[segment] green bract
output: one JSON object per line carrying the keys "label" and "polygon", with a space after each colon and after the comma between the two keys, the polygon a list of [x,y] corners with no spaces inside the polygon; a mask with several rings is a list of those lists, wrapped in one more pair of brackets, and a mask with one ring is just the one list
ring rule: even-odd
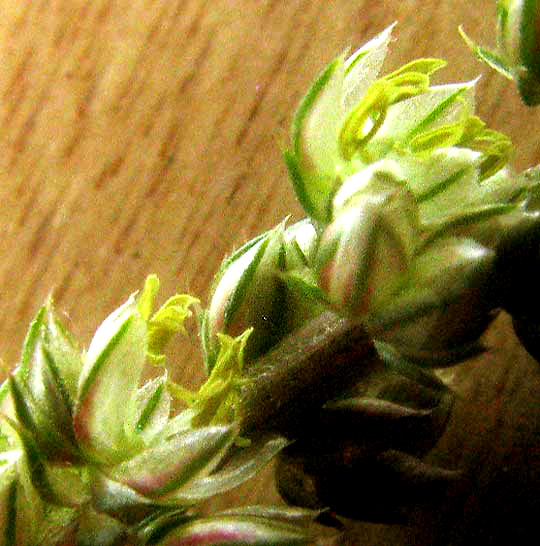
{"label": "green bract", "polygon": [[299,108],[293,122],[292,133],[292,147],[284,154],[296,192],[307,213],[316,220],[326,220],[330,217],[329,197],[333,191],[343,165],[338,139],[340,130],[344,120],[350,114],[358,100],[374,81],[384,59],[390,38],[391,27],[359,50],[347,60],[342,56],[338,58],[325,69],[306,96]]}
{"label": "green bract", "polygon": [[414,201],[412,195],[399,183],[392,185],[386,180],[380,185],[377,180],[345,201],[346,205],[322,233],[316,259],[317,272],[321,286],[332,303],[339,309],[353,315],[364,316],[380,306],[387,304],[388,300],[398,289],[408,271],[415,248],[418,221],[414,214]]}
{"label": "green bract", "polygon": [[536,0],[497,0],[498,29],[497,40],[497,51],[491,51],[475,44],[460,27],[460,32],[463,38],[479,59],[506,77],[517,81],[519,92],[524,102],[529,106],[536,106],[540,103],[540,2]]}

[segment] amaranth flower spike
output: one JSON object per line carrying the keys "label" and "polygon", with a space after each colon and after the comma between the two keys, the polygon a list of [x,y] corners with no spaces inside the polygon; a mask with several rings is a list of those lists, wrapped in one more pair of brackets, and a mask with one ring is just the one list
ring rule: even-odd
{"label": "amaranth flower spike", "polygon": [[[301,103],[292,125],[292,147],[285,153],[292,181],[302,205],[317,227],[318,241],[312,263],[325,299],[339,311],[361,319],[375,339],[388,340],[399,348],[406,337],[408,356],[419,359],[433,351],[435,363],[448,363],[479,350],[477,338],[491,319],[491,309],[497,306],[489,290],[489,279],[494,270],[494,252],[505,231],[521,221],[531,183],[522,176],[516,176],[506,167],[512,148],[508,137],[489,128],[474,113],[475,81],[433,86],[431,76],[446,64],[438,59],[417,59],[383,77],[378,75],[390,41],[391,26],[347,59],[341,56],[326,68]],[[478,308],[478,329],[458,337],[449,325],[461,321],[462,310],[457,301],[490,302]],[[437,322],[437,327],[425,329],[426,316],[429,324]],[[452,260],[440,271],[441,259]],[[443,249],[447,242],[454,251],[447,253]],[[420,281],[421,289],[413,289]]]}

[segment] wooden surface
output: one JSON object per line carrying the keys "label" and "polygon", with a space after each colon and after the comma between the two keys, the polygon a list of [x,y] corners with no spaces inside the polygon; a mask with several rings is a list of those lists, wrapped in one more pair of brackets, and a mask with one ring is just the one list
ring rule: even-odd
{"label": "wooden surface", "polygon": [[[324,1],[294,0],[0,0],[0,355],[8,367],[16,364],[28,321],[51,290],[73,331],[87,344],[96,325],[142,283],[147,273],[156,272],[162,280],[163,296],[187,289],[205,300],[210,281],[223,256],[245,240],[280,221],[284,216],[301,217],[280,156],[294,108],[319,70],[348,46],[357,47],[396,19],[398,23],[387,69],[418,56],[440,56],[451,61],[439,81],[470,79],[483,72],[478,88],[478,113],[495,128],[509,133],[518,149],[515,164],[522,167],[540,162],[537,130],[540,112],[526,110],[511,85],[479,67],[456,33],[461,22],[472,36],[493,44],[494,1],[389,0]],[[474,490],[482,493],[466,497],[454,540],[456,545],[474,529],[485,528],[483,538],[502,525],[492,488],[512,486],[506,475],[517,481],[508,497],[515,500],[537,495],[539,461],[537,400],[540,396],[538,368],[517,345],[503,317],[491,335],[496,349],[455,376],[456,385],[463,395],[448,433],[434,457],[453,465],[483,468]],[[409,529],[360,525],[354,544],[431,544],[448,535],[448,525],[437,518]],[[173,354],[177,376],[189,384],[201,380],[200,355],[196,342],[180,344]],[[233,494],[232,501],[275,501],[268,479]],[[513,511],[504,526],[524,525]]]}

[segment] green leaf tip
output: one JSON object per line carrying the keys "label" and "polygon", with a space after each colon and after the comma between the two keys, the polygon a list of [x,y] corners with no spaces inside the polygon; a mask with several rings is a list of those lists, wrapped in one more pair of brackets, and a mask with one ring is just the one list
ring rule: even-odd
{"label": "green leaf tip", "polygon": [[465,32],[462,24],[458,28],[458,32],[466,44],[479,60],[505,77],[510,80],[514,79],[510,68],[502,56],[475,43]]}
{"label": "green leaf tip", "polygon": [[498,46],[495,52],[477,45],[465,33],[461,26],[459,31],[463,39],[479,60],[509,79],[515,80],[522,100],[527,106],[537,106],[540,102],[540,5],[537,0],[498,0],[497,5],[497,42]]}

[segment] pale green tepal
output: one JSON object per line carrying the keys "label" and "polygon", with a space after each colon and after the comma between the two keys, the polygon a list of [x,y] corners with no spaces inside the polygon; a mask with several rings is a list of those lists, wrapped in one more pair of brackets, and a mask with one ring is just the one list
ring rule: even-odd
{"label": "pale green tepal", "polygon": [[[324,299],[338,311],[361,320],[376,339],[392,343],[406,355],[423,361],[430,354],[434,363],[446,363],[473,353],[480,335],[492,316],[486,288],[495,263],[495,248],[504,230],[520,219],[531,181],[514,175],[507,165],[513,147],[506,136],[489,128],[474,114],[476,81],[434,86],[429,79],[446,64],[438,59],[417,59],[381,78],[378,74],[389,46],[391,26],[349,57],[339,57],[322,72],[300,105],[293,122],[291,145],[285,156],[296,194],[319,234],[313,265]],[[468,334],[451,328],[469,312],[460,304],[465,299],[479,311],[478,328]]]}
{"label": "pale green tepal", "polygon": [[540,2],[536,0],[497,0],[497,50],[493,51],[477,45],[469,38],[460,27],[460,32],[463,38],[479,59],[509,79],[513,79],[517,82],[520,95],[527,106],[535,106],[540,104]]}

